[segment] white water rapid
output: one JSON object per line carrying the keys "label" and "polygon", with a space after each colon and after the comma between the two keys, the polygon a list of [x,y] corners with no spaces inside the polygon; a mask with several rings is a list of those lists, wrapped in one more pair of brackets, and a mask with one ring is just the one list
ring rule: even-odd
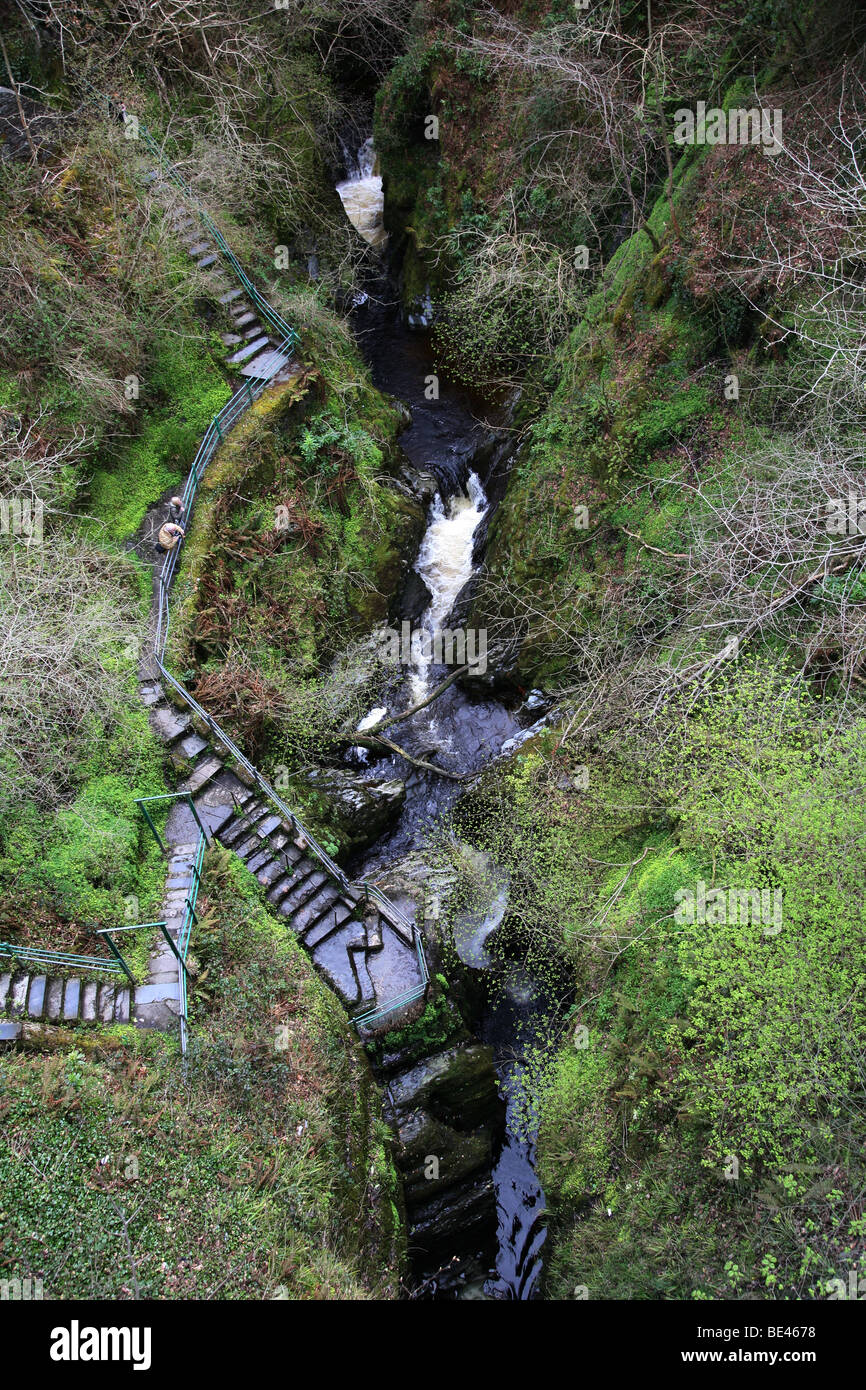
{"label": "white water rapid", "polygon": [[335,186],[350,222],[368,244],[376,248],[383,247],[388,240],[384,225],[384,196],[381,175],[377,173],[378,161],[371,137],[357,151],[357,169],[344,181]]}
{"label": "white water rapid", "polygon": [[[438,492],[432,504],[430,519],[415,566],[431,593],[431,601],[421,618],[421,625],[432,636],[440,632],[459,593],[471,576],[474,535],[487,507],[487,499],[480,481],[475,473],[470,472],[466,492],[453,495],[446,506]],[[413,661],[410,673],[412,703],[419,702],[428,692],[428,675],[432,660],[412,642]]]}

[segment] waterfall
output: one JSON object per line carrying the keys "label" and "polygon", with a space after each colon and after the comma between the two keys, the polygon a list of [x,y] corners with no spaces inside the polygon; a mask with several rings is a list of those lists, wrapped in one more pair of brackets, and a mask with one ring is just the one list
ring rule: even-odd
{"label": "waterfall", "polygon": [[383,248],[388,239],[384,226],[384,196],[381,175],[377,173],[378,161],[371,136],[357,151],[356,161],[347,179],[336,185],[336,190],[342,202],[349,220],[366,242],[374,248]]}
{"label": "waterfall", "polygon": [[[421,625],[431,636],[441,629],[460,592],[472,574],[473,538],[487,506],[487,498],[477,474],[470,472],[466,492],[453,495],[446,506],[438,492],[432,504],[430,521],[420,549],[415,568],[425,582],[432,596],[431,602],[421,618]],[[410,674],[412,703],[422,700],[428,691],[428,674],[433,659],[418,648],[421,644],[413,643],[413,662]]]}

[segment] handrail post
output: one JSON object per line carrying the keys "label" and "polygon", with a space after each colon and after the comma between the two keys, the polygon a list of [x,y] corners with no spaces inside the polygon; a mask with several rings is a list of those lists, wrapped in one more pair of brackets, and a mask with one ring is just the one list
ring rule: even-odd
{"label": "handrail post", "polygon": [[135,988],[136,982],[123,957],[111,938],[110,931],[104,931],[103,935],[110,949],[120,964],[123,970],[127,976],[133,988]]}
{"label": "handrail post", "polygon": [[167,854],[167,849],[162,840],[152,820],[148,811],[141,798],[136,798],[137,802],[158,843],[161,850],[164,854]]}
{"label": "handrail post", "polygon": [[161,922],[160,928],[170,948],[176,957],[179,963],[183,968],[184,972],[189,976],[189,970],[184,960],[181,956],[176,945],[167,929],[165,924]]}

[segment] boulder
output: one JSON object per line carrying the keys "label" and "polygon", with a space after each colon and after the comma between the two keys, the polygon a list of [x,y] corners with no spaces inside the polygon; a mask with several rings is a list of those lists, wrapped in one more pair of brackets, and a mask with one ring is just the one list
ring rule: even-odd
{"label": "boulder", "polygon": [[337,834],[345,851],[354,854],[369,846],[393,824],[399,816],[405,797],[405,783],[398,779],[371,781],[347,769],[318,769],[309,773],[305,781],[316,798],[315,819],[328,823]]}
{"label": "boulder", "polygon": [[407,621],[416,626],[432,600],[432,593],[421,576],[416,570],[412,569],[408,573],[406,582],[397,602],[395,613],[396,620],[400,622]]}

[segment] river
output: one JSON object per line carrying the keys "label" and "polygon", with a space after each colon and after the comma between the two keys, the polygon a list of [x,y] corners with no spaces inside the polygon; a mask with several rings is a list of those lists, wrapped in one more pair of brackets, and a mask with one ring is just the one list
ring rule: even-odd
{"label": "river", "polygon": [[[410,328],[399,311],[390,271],[383,194],[371,140],[360,148],[337,190],[352,224],[381,257],[371,273],[370,292],[362,296],[353,317],[355,330],[377,386],[410,407],[412,422],[399,441],[412,467],[434,474],[438,484],[415,565],[431,596],[415,627],[432,637],[446,625],[476,566],[476,539],[489,505],[480,457],[490,457],[491,422],[485,419],[485,403],[440,377],[432,400],[427,386],[434,372],[427,331]],[[544,1236],[544,1195],[534,1169],[535,1141],[533,1108],[525,1093],[524,1048],[541,1041],[549,1001],[527,970],[489,954],[485,944],[507,909],[506,888],[491,909],[498,919],[481,923],[476,955],[463,962],[484,977],[486,1002],[474,1023],[478,1038],[492,1047],[500,1091],[506,1103],[506,1127],[493,1172],[497,1209],[497,1236],[486,1269],[467,1267],[457,1284],[457,1297],[526,1300],[539,1294]],[[533,719],[526,707],[510,710],[497,699],[472,698],[456,683],[431,705],[400,726],[400,742],[415,756],[435,755],[440,764],[462,774],[480,771]],[[360,872],[371,872],[424,845],[427,828],[438,822],[461,794],[461,784],[408,766],[398,758],[376,759],[375,776],[401,776],[408,791],[399,821],[364,857]],[[419,641],[400,685],[389,694],[389,711],[395,713],[422,699],[447,672]],[[453,1277],[443,1286],[441,1296],[455,1297]],[[367,720],[384,713],[381,705]]]}

